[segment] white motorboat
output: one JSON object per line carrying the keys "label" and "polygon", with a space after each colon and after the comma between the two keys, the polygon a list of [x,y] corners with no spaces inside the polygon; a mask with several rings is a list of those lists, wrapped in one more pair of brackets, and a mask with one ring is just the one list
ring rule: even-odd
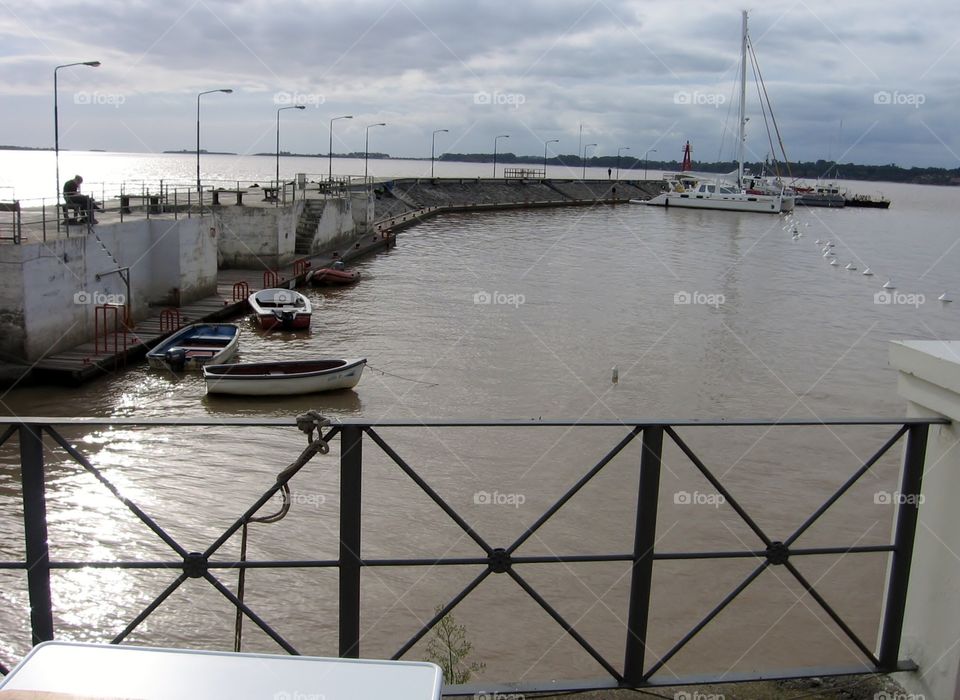
{"label": "white motorboat", "polygon": [[270,288],[251,294],[248,298],[248,302],[253,312],[254,317],[259,326],[265,330],[280,328],[287,330],[299,330],[309,328],[312,312],[311,303],[307,297],[294,290],[279,288]]}
{"label": "white motorboat", "polygon": [[198,370],[205,364],[222,364],[228,362],[237,353],[240,330],[236,324],[201,323],[188,326],[178,331],[149,351],[146,356],[150,367],[160,369],[167,368],[175,371]]}
{"label": "white motorboat", "polygon": [[258,396],[267,395],[297,395],[353,388],[359,382],[367,359],[317,359],[311,360],[229,364],[204,366],[203,371],[208,393]]}

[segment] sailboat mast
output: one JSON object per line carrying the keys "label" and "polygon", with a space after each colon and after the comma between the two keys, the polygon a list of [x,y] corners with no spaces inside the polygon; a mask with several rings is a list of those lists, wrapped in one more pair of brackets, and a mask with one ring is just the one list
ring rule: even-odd
{"label": "sailboat mast", "polygon": [[746,104],[746,72],[747,50],[747,12],[745,9],[742,13],[742,33],[741,44],[740,77],[739,120],[739,136],[737,157],[738,163],[738,186],[743,187],[743,162],[744,158],[746,114],[745,110]]}

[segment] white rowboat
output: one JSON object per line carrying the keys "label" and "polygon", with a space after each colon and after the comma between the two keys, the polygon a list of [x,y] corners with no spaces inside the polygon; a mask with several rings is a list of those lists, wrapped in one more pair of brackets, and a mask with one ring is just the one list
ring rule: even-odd
{"label": "white rowboat", "polygon": [[203,371],[208,393],[261,396],[266,395],[297,395],[353,388],[358,383],[367,360],[363,359],[325,359],[218,365],[204,366]]}
{"label": "white rowboat", "polygon": [[148,364],[151,368],[162,369],[166,368],[175,371],[198,370],[205,364],[222,364],[228,362],[235,354],[238,348],[240,329],[236,324],[220,324],[212,323],[190,325],[176,332],[147,353]]}

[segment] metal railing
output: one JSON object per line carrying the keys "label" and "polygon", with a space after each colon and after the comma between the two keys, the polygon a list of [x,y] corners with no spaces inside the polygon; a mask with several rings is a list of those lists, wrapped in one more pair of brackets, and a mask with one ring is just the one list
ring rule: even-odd
{"label": "metal railing", "polygon": [[[208,426],[281,428],[293,424],[289,419],[222,419],[152,420],[85,418],[0,418],[0,446],[18,435],[22,485],[25,559],[0,562],[0,570],[26,571],[33,644],[55,638],[51,583],[51,571],[90,568],[170,570],[173,580],[110,641],[120,644],[182,584],[192,578],[205,580],[288,654],[300,652],[221,580],[222,574],[232,570],[322,568],[338,570],[339,656],[355,658],[361,656],[361,576],[364,569],[383,567],[481,566],[484,570],[453,596],[391,656],[398,660],[490,576],[507,576],[607,673],[594,681],[558,679],[545,683],[493,683],[448,687],[446,693],[555,691],[720,682],[730,677],[667,677],[656,674],[764,572],[772,566],[789,573],[859,652],[861,665],[839,668],[797,668],[778,674],[761,671],[737,676],[737,680],[856,673],[884,673],[917,669],[915,662],[900,658],[900,644],[929,425],[948,423],[937,419],[899,419],[663,421],[396,421],[338,420],[319,430],[324,441],[339,440],[339,552],[336,560],[238,561],[216,557],[225,543],[255,518],[258,511],[290,482],[319,450],[315,441],[289,468],[201,552],[190,552],[140,506],[122,494],[115,484],[57,428]],[[383,437],[383,429],[411,431],[467,428],[524,430],[601,428],[623,431],[600,460],[585,469],[571,487],[510,542],[493,542],[484,537]],[[848,476],[834,493],[782,540],[760,525],[732,490],[699,457],[681,435],[707,427],[780,429],[805,426],[872,428],[892,432],[875,453]],[[51,559],[48,548],[47,489],[44,477],[44,445],[60,448],[110,492],[173,553],[164,561],[64,561]],[[365,449],[376,447],[432,501],[476,545],[476,556],[433,556],[414,558],[364,558],[361,519]],[[639,442],[640,452],[635,521],[625,525],[633,541],[632,551],[579,554],[523,555],[517,550],[630,444]],[[629,601],[622,664],[605,657],[519,571],[527,564],[579,564],[592,562],[630,563]],[[659,549],[657,520],[665,443],[671,443],[712,486],[756,537],[757,547],[722,551],[663,551]],[[648,644],[653,572],[659,561],[752,559],[752,571],[665,653],[655,653]],[[899,498],[895,500],[895,531],[891,542],[875,545],[798,546],[797,540],[897,444],[903,445]],[[794,564],[798,558],[821,555],[855,555],[889,553],[881,626],[875,646],[864,641]],[[297,427],[307,432],[300,416]]]}

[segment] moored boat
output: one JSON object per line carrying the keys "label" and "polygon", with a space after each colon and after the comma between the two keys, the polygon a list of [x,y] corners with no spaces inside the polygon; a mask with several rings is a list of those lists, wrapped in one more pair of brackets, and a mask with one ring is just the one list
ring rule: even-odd
{"label": "moored boat", "polygon": [[236,353],[238,347],[240,328],[234,324],[223,324],[205,323],[188,326],[178,331],[148,352],[146,356],[150,367],[161,369],[166,368],[175,371],[198,370],[205,364],[222,364],[228,362]]}
{"label": "moored boat", "polygon": [[881,208],[885,209],[889,208],[891,201],[880,195],[876,199],[869,195],[856,194],[845,199],[845,204],[849,207],[872,208]]}
{"label": "moored boat", "polygon": [[265,330],[280,328],[287,330],[297,330],[309,328],[312,312],[311,303],[307,297],[293,290],[277,288],[270,288],[251,294],[248,299],[255,319],[259,326]]}
{"label": "moored boat", "polygon": [[204,366],[203,371],[208,393],[260,396],[267,395],[297,395],[353,388],[359,382],[367,359],[317,359],[311,360],[229,364]]}
{"label": "moored boat", "polygon": [[342,261],[337,261],[331,267],[319,268],[308,273],[306,281],[315,286],[340,286],[354,284],[360,280],[361,276],[359,271],[351,268],[347,269]]}
{"label": "moored boat", "polygon": [[828,185],[818,185],[814,187],[797,187],[796,204],[811,207],[843,208],[846,202],[845,197],[845,190],[829,183]]}
{"label": "moored boat", "polygon": [[[631,202],[655,206],[767,213],[777,214],[792,211],[795,204],[795,192],[784,184],[779,177],[755,177],[746,172],[744,164],[747,116],[746,111],[746,70],[749,58],[755,58],[749,38],[747,11],[742,11],[742,19],[740,67],[738,80],[739,90],[738,116],[739,132],[736,157],[737,170],[727,175],[682,173],[675,174],[676,180],[667,191],[647,200],[630,200]],[[768,112],[773,120],[771,105],[763,87],[764,114],[765,120]],[[689,141],[685,149],[683,166],[685,171],[690,164]],[[696,179],[696,185],[692,188],[683,180]]]}

